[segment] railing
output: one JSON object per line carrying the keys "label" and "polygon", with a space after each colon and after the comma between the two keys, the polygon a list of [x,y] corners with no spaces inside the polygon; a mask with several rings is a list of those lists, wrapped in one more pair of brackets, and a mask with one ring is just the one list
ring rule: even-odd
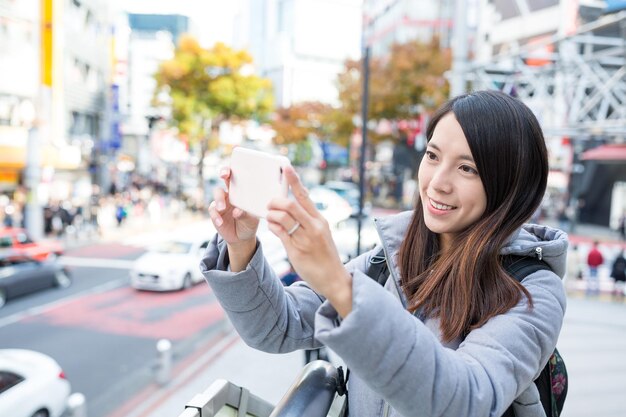
{"label": "railing", "polygon": [[252,394],[246,389],[225,380],[217,380],[206,391],[197,395],[185,406],[185,411],[178,417],[246,417],[250,416],[261,417],[326,417],[333,404],[338,384],[338,373],[336,368],[328,362],[322,361],[314,361],[305,366],[296,380],[275,408],[268,402]]}

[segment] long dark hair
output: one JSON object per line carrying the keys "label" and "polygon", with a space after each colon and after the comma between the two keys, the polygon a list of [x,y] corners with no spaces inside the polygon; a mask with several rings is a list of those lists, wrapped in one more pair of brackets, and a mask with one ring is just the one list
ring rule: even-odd
{"label": "long dark hair", "polygon": [[398,254],[402,287],[409,301],[409,310],[422,309],[425,314],[439,317],[443,341],[451,341],[482,325],[491,318],[507,311],[518,303],[525,294],[532,309],[532,300],[527,290],[515,280],[509,277],[501,266],[499,252],[513,233],[527,221],[539,206],[546,188],[548,172],[547,150],[539,123],[529,108],[520,101],[497,91],[480,91],[453,98],[436,111],[428,126],[426,134],[429,142],[439,121],[446,115],[452,112],[461,126],[475,162],[486,193],[486,208],[481,218],[456,236],[454,244],[444,253],[440,253],[438,235],[430,231],[425,225],[422,206],[419,196],[409,229]]}

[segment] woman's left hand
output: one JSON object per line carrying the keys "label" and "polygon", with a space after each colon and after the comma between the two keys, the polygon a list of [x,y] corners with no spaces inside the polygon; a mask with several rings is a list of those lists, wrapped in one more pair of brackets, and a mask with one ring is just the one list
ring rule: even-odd
{"label": "woman's left hand", "polygon": [[280,238],[285,248],[290,261],[298,275],[304,280],[316,291],[328,299],[343,318],[352,310],[352,289],[351,276],[344,267],[335,246],[327,220],[321,215],[308,195],[308,191],[301,183],[292,166],[284,168],[285,177],[296,199],[276,198],[271,201],[267,218],[269,229]]}

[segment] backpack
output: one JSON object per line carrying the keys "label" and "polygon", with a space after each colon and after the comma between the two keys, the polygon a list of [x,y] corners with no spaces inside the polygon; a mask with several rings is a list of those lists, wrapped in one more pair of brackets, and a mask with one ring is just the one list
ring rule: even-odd
{"label": "backpack", "polygon": [[[541,402],[547,417],[559,417],[567,394],[568,386],[567,372],[564,361],[556,348],[538,377],[534,382],[539,392]],[[502,257],[502,265],[510,276],[520,282],[527,276],[540,270],[550,270],[549,266],[542,260],[528,256],[507,255]],[[370,258],[370,264],[366,272],[368,276],[384,286],[389,276],[389,270],[384,251],[382,248],[378,253]],[[501,417],[515,417],[512,404]]]}

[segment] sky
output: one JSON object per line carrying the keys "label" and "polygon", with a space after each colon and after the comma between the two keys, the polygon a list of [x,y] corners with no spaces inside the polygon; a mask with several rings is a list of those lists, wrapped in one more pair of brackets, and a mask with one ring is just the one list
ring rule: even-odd
{"label": "sky", "polygon": [[133,13],[178,14],[190,16],[192,20],[200,41],[205,47],[210,46],[219,41],[229,44],[233,43],[233,18],[243,0],[117,0],[117,6],[123,10]]}

